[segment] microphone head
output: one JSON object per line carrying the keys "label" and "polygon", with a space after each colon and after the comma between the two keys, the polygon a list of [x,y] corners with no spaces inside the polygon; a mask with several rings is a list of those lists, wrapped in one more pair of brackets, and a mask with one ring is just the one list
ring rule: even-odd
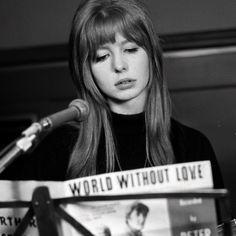
{"label": "microphone head", "polygon": [[89,113],[89,107],[88,102],[85,101],[81,99],[76,99],[72,101],[69,105],[69,107],[71,107],[76,108],[78,112],[78,116],[76,118],[77,121],[81,121],[87,118]]}

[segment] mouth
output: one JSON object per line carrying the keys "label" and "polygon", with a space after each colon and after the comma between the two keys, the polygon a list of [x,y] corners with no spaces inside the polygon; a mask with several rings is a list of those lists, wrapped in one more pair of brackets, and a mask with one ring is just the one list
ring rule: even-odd
{"label": "mouth", "polygon": [[116,88],[120,90],[127,90],[132,88],[135,87],[136,83],[136,81],[137,80],[133,79],[125,78],[127,79],[122,79],[115,83]]}
{"label": "mouth", "polygon": [[119,81],[115,83],[115,86],[119,86],[124,85],[132,84],[137,80],[133,79],[123,79],[119,80]]}

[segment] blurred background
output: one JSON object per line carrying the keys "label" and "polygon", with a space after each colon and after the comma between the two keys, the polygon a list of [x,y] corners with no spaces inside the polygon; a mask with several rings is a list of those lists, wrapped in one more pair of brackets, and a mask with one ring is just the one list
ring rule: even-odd
{"label": "blurred background", "polygon": [[[236,177],[236,52],[236,0],[197,0],[180,0],[176,1],[164,0],[145,0],[157,30],[160,36],[164,52],[165,71],[173,102],[174,117],[187,125],[197,128],[208,136],[215,150],[223,175],[226,187],[231,193],[232,216],[236,217],[236,189],[235,185]],[[67,45],[71,21],[79,0],[23,0],[19,1],[7,0],[0,0],[0,145],[1,149],[16,137],[33,121],[67,107],[70,101],[77,97],[71,81],[68,66],[68,60]]]}

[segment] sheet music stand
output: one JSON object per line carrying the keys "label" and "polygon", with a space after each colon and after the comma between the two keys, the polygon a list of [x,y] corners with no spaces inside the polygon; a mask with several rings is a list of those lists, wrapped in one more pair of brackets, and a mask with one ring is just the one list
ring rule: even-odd
{"label": "sheet music stand", "polygon": [[58,218],[60,218],[64,220],[74,227],[80,233],[85,236],[94,236],[90,231],[77,221],[64,210],[59,204],[69,204],[75,203],[81,201],[85,202],[88,201],[104,201],[136,199],[174,198],[194,198],[198,197],[203,198],[211,198],[217,200],[220,206],[220,212],[223,224],[224,224],[223,231],[225,236],[232,236],[231,221],[230,207],[229,200],[229,194],[226,189],[212,190],[205,190],[186,192],[172,192],[164,193],[146,194],[126,195],[104,196],[75,197],[51,199],[48,187],[44,186],[36,188],[33,193],[32,197],[32,201],[28,201],[0,202],[0,208],[19,208],[28,207],[28,210],[25,215],[22,221],[15,231],[14,236],[22,236],[30,222],[31,218],[35,215],[37,222],[39,234],[41,236],[59,236],[59,234],[56,223]]}

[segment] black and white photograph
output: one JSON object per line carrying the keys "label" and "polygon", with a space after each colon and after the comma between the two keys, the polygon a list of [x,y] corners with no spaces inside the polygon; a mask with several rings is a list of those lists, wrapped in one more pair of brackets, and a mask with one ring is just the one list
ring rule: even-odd
{"label": "black and white photograph", "polygon": [[[236,158],[236,5],[234,0],[197,0],[182,0],[178,1],[158,0],[23,0],[0,0],[0,7],[0,181],[0,236],[20,235],[29,236],[61,236],[67,234],[63,225],[73,228],[73,235],[140,236],[151,236],[156,213],[156,222],[163,221],[159,229],[169,228],[157,235],[178,236],[230,236],[236,235],[236,200],[235,174]],[[95,224],[96,217],[87,224],[77,211],[83,204],[96,207],[118,201],[122,206],[117,212],[119,217],[102,219]],[[189,209],[192,213],[173,211],[178,208]],[[207,203],[208,215],[200,212]],[[163,218],[159,220],[158,213],[166,209]],[[132,203],[128,212],[123,203]],[[145,201],[154,201],[151,207]],[[108,220],[114,221],[114,225],[109,225]],[[185,231],[180,227],[186,224]],[[123,222],[120,228],[117,222]]]}

